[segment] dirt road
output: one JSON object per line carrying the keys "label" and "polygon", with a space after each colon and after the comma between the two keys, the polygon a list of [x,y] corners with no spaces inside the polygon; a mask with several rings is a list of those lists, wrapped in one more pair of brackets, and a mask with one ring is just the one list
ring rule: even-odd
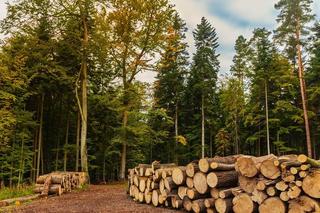
{"label": "dirt road", "polygon": [[140,213],[166,213],[164,212],[173,213],[178,213],[179,211],[172,210],[163,208],[156,208],[152,206],[143,204],[139,204],[129,199],[126,193],[124,185],[91,185],[87,190],[83,191],[74,192],[65,194],[60,197],[51,197],[47,199],[42,199],[34,201],[28,204],[24,204],[21,206],[10,210],[8,209],[9,212],[40,213],[55,212],[53,213],[62,212],[60,213],[79,212],[84,213],[89,212],[118,213],[127,213],[131,212]]}

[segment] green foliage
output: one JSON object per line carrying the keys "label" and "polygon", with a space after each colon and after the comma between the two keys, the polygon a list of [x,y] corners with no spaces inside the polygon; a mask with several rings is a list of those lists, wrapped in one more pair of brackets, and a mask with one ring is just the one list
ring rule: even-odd
{"label": "green foliage", "polygon": [[33,191],[34,187],[32,186],[23,186],[25,187],[13,188],[4,188],[0,189],[0,200],[8,199],[13,198],[25,196],[33,194]]}
{"label": "green foliage", "polygon": [[229,134],[225,129],[220,129],[215,137],[216,154],[221,156],[225,156],[229,154],[231,154],[230,153],[232,146],[232,145]]}

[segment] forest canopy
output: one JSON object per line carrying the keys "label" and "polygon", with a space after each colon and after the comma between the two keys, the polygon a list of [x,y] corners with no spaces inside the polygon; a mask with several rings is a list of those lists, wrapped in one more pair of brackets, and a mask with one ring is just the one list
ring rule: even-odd
{"label": "forest canopy", "polygon": [[[7,4],[7,15],[0,23],[0,31],[4,36],[0,48],[0,179],[1,185],[11,186],[34,182],[39,175],[54,171],[83,171],[88,173],[92,182],[105,182],[125,179],[127,170],[139,163],[150,163],[156,160],[165,163],[172,162],[183,164],[199,158],[217,155],[246,154],[259,156],[271,153],[278,155],[294,153],[305,153],[315,158],[319,158],[320,104],[320,25],[311,8],[312,0],[279,0],[275,6],[279,16],[273,18],[278,22],[277,29],[255,28],[251,37],[239,36],[235,42],[235,53],[231,67],[225,75],[221,75],[219,47],[219,36],[214,23],[203,17],[193,31],[195,53],[191,52],[186,40],[187,26],[174,5],[167,0],[18,0]],[[137,75],[146,72],[156,72],[154,84],[138,81]]]}

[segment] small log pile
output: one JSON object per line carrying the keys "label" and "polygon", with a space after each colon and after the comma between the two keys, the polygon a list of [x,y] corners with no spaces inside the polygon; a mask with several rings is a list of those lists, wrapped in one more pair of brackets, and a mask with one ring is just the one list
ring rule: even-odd
{"label": "small log pile", "polygon": [[42,196],[46,196],[54,194],[55,195],[60,195],[66,192],[70,192],[74,189],[79,188],[86,183],[87,183],[87,180],[86,173],[82,172],[51,172],[53,173],[46,174],[38,177],[35,185],[34,192],[39,194]]}
{"label": "small log pile", "polygon": [[152,165],[145,164],[141,164],[133,169],[129,169],[128,179],[129,183],[128,192],[131,197],[137,202],[196,212],[214,212],[225,213],[229,212],[242,213],[258,212],[265,213],[283,213],[287,212],[291,213],[320,212],[319,202],[320,196],[320,161],[309,158],[304,155],[289,155],[278,157],[274,155],[270,155],[258,157],[242,155],[234,155],[234,156],[207,158],[192,162],[185,166],[178,166],[174,164],[161,164],[155,161]]}

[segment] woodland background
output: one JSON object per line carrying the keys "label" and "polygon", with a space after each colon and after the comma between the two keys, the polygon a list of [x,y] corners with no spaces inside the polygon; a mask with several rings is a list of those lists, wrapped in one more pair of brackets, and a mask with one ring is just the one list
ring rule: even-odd
{"label": "woodland background", "polygon": [[[134,166],[138,163],[150,163],[155,160],[184,164],[202,156],[227,155],[238,153],[257,155],[267,154],[269,140],[271,152],[277,155],[291,153],[307,153],[319,159],[320,73],[320,24],[311,11],[312,0],[280,0],[275,6],[278,11],[278,27],[271,32],[263,28],[255,29],[252,37],[246,38],[240,35],[235,42],[236,53],[229,74],[218,78],[220,69],[218,52],[219,38],[213,24],[202,17],[194,33],[196,51],[193,55],[188,53],[185,39],[186,25],[173,5],[167,0],[20,0],[8,5],[7,17],[1,21],[0,30],[7,36],[1,41],[0,55],[0,185],[12,186],[31,183],[41,174],[57,170],[88,171],[92,182],[107,182],[125,178],[126,169]],[[140,83],[136,78],[140,72],[157,72],[155,84]]]}

